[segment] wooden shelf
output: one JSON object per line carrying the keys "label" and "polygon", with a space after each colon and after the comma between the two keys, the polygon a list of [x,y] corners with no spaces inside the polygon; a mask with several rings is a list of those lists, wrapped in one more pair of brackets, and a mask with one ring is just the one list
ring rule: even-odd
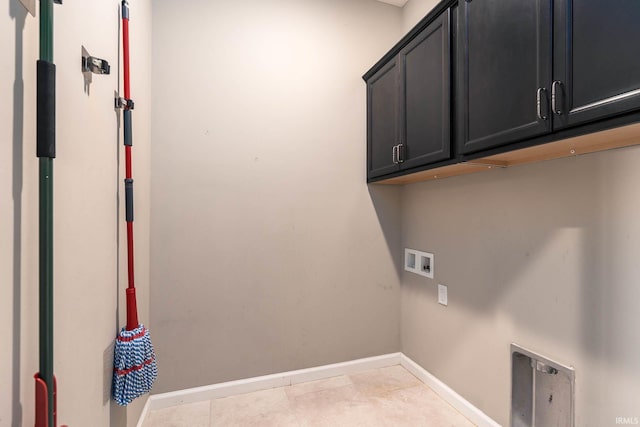
{"label": "wooden shelf", "polygon": [[470,161],[422,171],[411,174],[378,181],[377,184],[388,184],[399,185],[469,174],[496,168],[505,168],[525,164],[579,155],[640,144],[640,123],[634,124],[539,145],[481,158]]}

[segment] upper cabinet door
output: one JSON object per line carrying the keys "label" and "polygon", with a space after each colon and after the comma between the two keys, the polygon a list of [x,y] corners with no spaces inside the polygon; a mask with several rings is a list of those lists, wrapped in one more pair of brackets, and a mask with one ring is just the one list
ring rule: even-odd
{"label": "upper cabinet door", "polygon": [[371,178],[398,171],[397,152],[397,146],[400,142],[398,123],[399,92],[397,59],[394,59],[384,66],[367,81],[367,123],[368,177]]}
{"label": "upper cabinet door", "polygon": [[368,177],[372,178],[394,172],[399,170],[397,158],[397,146],[400,142],[400,134],[398,126],[399,119],[398,115],[399,99],[398,80],[399,76],[397,58],[390,61],[367,81],[367,161]]}
{"label": "upper cabinet door", "polygon": [[412,41],[400,51],[401,89],[401,112],[402,122],[400,127],[402,132],[401,168],[406,169],[448,159],[451,153],[450,146],[450,32],[450,12],[447,10],[428,26]]}
{"label": "upper cabinet door", "polygon": [[640,0],[555,0],[554,63],[554,80],[553,87],[555,95],[554,129],[557,129],[625,112],[640,107]]}
{"label": "upper cabinet door", "polygon": [[462,0],[459,7],[458,68],[458,134],[457,139],[459,150],[463,153],[475,152],[551,132],[551,120],[548,104],[551,75],[551,29],[551,0]]}

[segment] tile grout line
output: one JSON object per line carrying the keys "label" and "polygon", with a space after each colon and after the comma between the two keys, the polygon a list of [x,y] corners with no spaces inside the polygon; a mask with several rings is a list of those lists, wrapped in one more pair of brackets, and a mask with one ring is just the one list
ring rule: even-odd
{"label": "tile grout line", "polygon": [[303,369],[233,381],[154,395],[150,397],[150,409],[154,410],[185,403],[189,403],[256,391],[328,378],[371,369],[396,365],[400,364],[400,353],[392,353],[384,355],[371,357],[317,367]]}
{"label": "tile grout line", "polygon": [[[149,412],[172,406],[196,402],[205,400],[209,401],[209,425],[213,425],[213,400],[263,390],[282,388],[289,386],[344,376],[355,386],[351,375],[370,370],[378,370],[399,365],[415,378],[423,385],[430,389],[440,398],[451,406],[460,414],[479,427],[500,427],[497,423],[438,379],[408,357],[401,353],[390,354],[312,368],[298,370],[218,384],[152,396],[147,403]],[[396,391],[411,388],[410,386],[405,386],[393,390]],[[298,415],[292,411],[296,421],[300,423]],[[291,399],[287,394],[287,401],[291,405]],[[371,398],[367,395],[367,402],[372,403]],[[137,427],[144,421],[142,416]]]}
{"label": "tile grout line", "polygon": [[213,427],[213,421],[214,423],[213,416],[213,399],[210,399],[209,402],[209,423],[208,421],[209,427]]}
{"label": "tile grout line", "polygon": [[[386,368],[378,368],[364,371],[365,377],[357,380],[351,376],[357,376],[358,373],[338,376],[294,385],[302,388],[296,393],[289,394],[286,389],[293,386],[284,385],[273,389],[253,392],[255,400],[261,401],[254,393],[275,391],[286,400],[286,409],[277,410],[266,407],[253,415],[260,417],[269,415],[273,413],[284,413],[295,422],[291,424],[301,427],[308,418],[308,412],[296,410],[296,399],[309,397],[327,392],[334,392],[341,389],[352,388],[356,394],[333,403],[347,403],[353,400],[359,404],[365,404],[375,416],[375,420],[383,420],[386,416],[384,408],[379,406],[380,400],[389,399],[398,392],[404,392],[417,393],[419,389],[427,390],[437,397],[439,403],[447,407],[457,416],[465,417],[428,386],[420,381],[416,376],[401,365],[394,365]],[[211,427],[215,424],[214,411],[214,399],[209,399],[207,403],[207,425]],[[238,395],[220,398],[220,400],[233,399],[244,395]],[[323,383],[306,389],[304,384]],[[224,403],[220,415],[225,417]],[[230,413],[234,413],[232,404],[227,410],[231,409]],[[332,379],[340,379],[333,383]],[[370,425],[385,425],[383,423]],[[400,369],[391,371],[395,367]],[[394,384],[397,380],[400,384]],[[177,407],[184,407],[184,404]]]}

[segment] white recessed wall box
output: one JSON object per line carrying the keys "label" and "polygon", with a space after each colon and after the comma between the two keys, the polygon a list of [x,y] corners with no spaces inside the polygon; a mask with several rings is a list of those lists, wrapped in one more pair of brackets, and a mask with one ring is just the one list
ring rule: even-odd
{"label": "white recessed wall box", "polygon": [[407,271],[433,279],[434,277],[434,255],[430,253],[420,251],[412,249],[405,248],[404,265],[404,269]]}

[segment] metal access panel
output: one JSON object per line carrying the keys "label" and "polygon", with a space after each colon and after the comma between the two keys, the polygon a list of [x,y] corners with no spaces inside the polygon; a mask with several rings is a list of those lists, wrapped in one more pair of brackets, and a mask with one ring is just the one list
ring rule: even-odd
{"label": "metal access panel", "polygon": [[574,427],[574,402],[575,372],[572,367],[567,367],[512,343],[511,348],[512,376],[511,414],[511,427]]}

